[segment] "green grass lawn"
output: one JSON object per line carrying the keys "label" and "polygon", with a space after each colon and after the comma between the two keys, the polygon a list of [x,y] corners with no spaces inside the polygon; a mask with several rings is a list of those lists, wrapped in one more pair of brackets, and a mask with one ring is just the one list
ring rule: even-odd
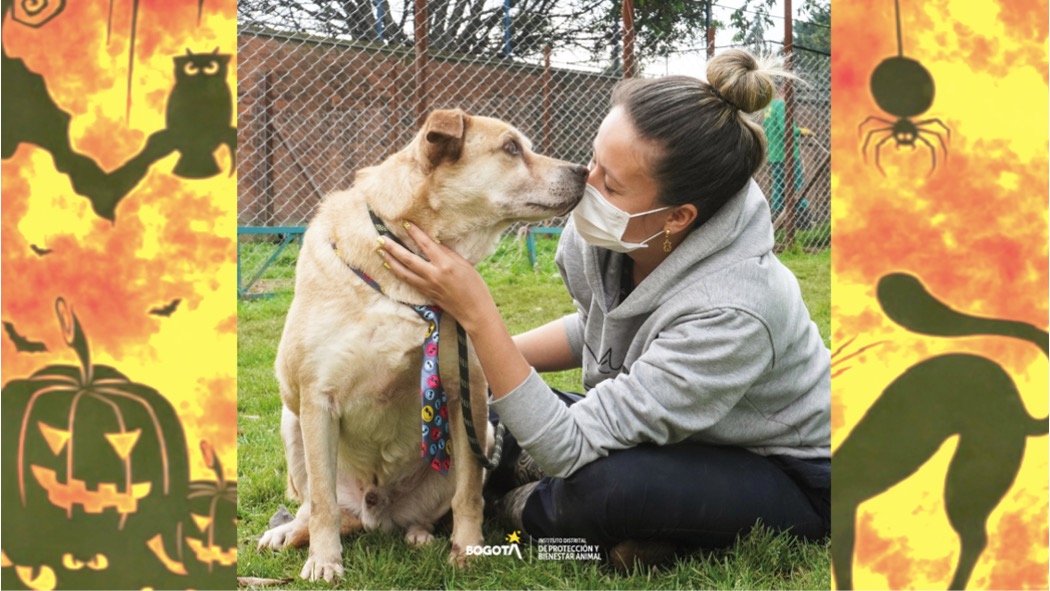
{"label": "green grass lawn", "polygon": [[[803,543],[760,527],[727,550],[697,554],[677,562],[673,567],[638,570],[626,577],[592,561],[541,561],[532,547],[521,547],[524,560],[504,556],[480,557],[465,571],[447,565],[448,532],[440,532],[437,542],[421,550],[407,546],[400,535],[369,532],[356,534],[343,541],[345,575],[338,588],[606,589],[830,589],[830,558],[827,544]],[[297,576],[308,554],[306,549],[281,552],[257,551],[255,546],[271,515],[286,503],[284,455],[279,430],[281,404],[273,371],[273,362],[287,309],[291,303],[295,248],[289,248],[256,286],[272,291],[273,296],[239,302],[238,409],[239,575],[275,579],[295,577],[284,589],[326,589],[328,584],[303,582]],[[574,311],[552,259],[556,240],[538,237],[538,266],[532,270],[522,242],[508,238],[481,268],[511,333],[518,333]],[[830,331],[830,251],[817,254],[785,253],[778,256],[798,276],[809,310],[827,344]],[[274,251],[263,243],[243,244],[241,255],[245,269],[253,270]],[[573,391],[580,391],[580,370],[545,375],[550,386]],[[486,525],[486,544],[503,544],[505,532]]]}

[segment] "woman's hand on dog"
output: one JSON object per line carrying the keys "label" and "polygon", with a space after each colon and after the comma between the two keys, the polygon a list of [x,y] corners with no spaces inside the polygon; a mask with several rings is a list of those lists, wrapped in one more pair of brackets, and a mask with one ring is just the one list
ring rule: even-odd
{"label": "woman's hand on dog", "polygon": [[490,305],[495,310],[495,304],[484,281],[472,264],[455,251],[435,241],[416,225],[407,222],[403,225],[422,252],[422,257],[389,240],[380,239],[380,248],[377,252],[397,277],[422,293],[432,302],[454,317],[469,332],[482,315],[483,308]]}
{"label": "woman's hand on dog", "polygon": [[430,300],[458,321],[470,336],[494,398],[499,399],[520,385],[531,373],[532,369],[511,338],[486,284],[472,264],[450,248],[435,241],[415,225],[406,223],[409,235],[421,249],[423,257],[416,255],[390,240],[381,240],[378,253],[396,276],[425,295]]}

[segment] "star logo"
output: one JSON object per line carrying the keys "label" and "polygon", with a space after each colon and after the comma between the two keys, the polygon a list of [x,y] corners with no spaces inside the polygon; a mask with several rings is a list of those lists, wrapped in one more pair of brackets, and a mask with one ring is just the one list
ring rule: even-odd
{"label": "star logo", "polygon": [[516,530],[506,536],[505,539],[507,543],[511,544],[515,544],[520,543],[521,539],[519,530]]}

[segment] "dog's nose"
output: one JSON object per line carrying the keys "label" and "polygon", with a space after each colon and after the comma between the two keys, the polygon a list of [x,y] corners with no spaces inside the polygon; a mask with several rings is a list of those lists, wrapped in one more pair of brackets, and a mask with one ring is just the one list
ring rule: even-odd
{"label": "dog's nose", "polygon": [[585,166],[581,165],[577,165],[572,168],[572,172],[581,180],[585,181],[589,174],[589,168]]}

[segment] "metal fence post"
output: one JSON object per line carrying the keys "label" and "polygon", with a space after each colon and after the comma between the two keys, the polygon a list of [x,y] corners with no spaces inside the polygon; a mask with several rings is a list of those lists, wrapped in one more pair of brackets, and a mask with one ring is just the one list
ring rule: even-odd
{"label": "metal fence post", "polygon": [[544,152],[550,152],[551,148],[550,140],[551,136],[551,131],[550,127],[551,123],[551,81],[550,62],[551,48],[549,44],[544,49],[543,93],[542,110],[543,129],[541,137],[541,145]]}
{"label": "metal fence post", "polygon": [[633,0],[622,0],[623,36],[623,78],[632,78],[635,74],[635,59],[634,55],[635,35],[633,12]]}
{"label": "metal fence post", "polygon": [[[784,227],[784,244],[789,247],[794,244],[796,228],[796,208],[797,196],[795,190],[795,157],[794,153],[795,141],[795,109],[794,86],[792,78],[786,78],[784,97],[785,104],[784,159],[784,213],[787,217]],[[785,0],[785,29],[784,54],[785,66],[789,71],[793,69],[793,36],[791,0]]]}
{"label": "metal fence post", "polygon": [[429,110],[427,88],[428,36],[428,23],[427,0],[415,0],[415,58],[414,62],[416,109],[416,127],[421,127],[425,121],[426,115]]}

